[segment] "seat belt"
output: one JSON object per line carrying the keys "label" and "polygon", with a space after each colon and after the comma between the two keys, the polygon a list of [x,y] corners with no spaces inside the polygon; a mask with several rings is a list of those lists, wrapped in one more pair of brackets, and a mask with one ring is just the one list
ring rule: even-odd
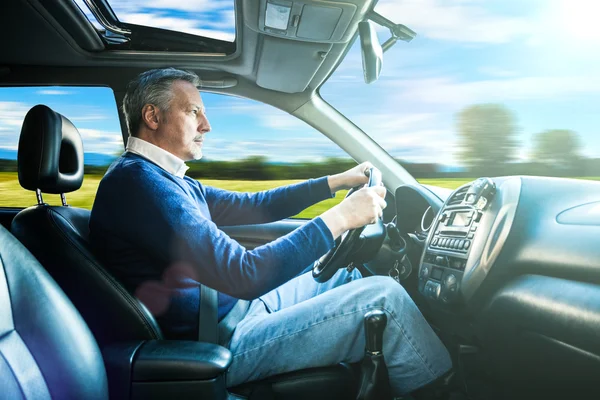
{"label": "seat belt", "polygon": [[218,295],[217,291],[205,285],[200,285],[199,323],[198,328],[198,340],[202,342],[214,343],[218,343]]}

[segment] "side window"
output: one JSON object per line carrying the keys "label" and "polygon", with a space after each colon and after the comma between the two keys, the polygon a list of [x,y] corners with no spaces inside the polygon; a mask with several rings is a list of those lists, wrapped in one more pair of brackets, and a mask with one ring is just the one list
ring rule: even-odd
{"label": "side window", "polygon": [[[23,120],[29,109],[38,104],[44,104],[68,118],[78,129],[82,137],[84,148],[85,179],[82,188],[75,192],[67,194],[67,201],[71,205],[90,209],[101,178],[109,164],[124,150],[116,103],[111,89],[104,87],[62,87],[0,87],[0,207],[26,207],[37,203],[35,193],[21,188],[17,174],[17,151],[20,132]],[[60,197],[56,195],[44,194],[44,202],[51,204],[61,204]]]}
{"label": "side window", "polygon": [[[202,93],[203,100],[212,129],[204,141],[203,157],[200,161],[187,164],[191,167],[187,174],[205,184],[229,190],[256,192],[308,179],[341,172],[356,165],[355,161],[350,158],[332,141],[302,121],[282,111],[268,105],[251,100],[209,93]],[[296,216],[298,218],[313,218],[341,201],[346,193],[338,192],[335,198],[326,200],[311,207]]]}

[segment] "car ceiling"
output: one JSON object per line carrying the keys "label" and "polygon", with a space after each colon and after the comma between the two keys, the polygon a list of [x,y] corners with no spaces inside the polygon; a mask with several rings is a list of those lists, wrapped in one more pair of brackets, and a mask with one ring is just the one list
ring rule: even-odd
{"label": "car ceiling", "polygon": [[[272,36],[257,29],[254,22],[259,14],[259,0],[235,0],[238,49],[233,55],[218,55],[124,51],[89,51],[100,43],[91,26],[78,10],[65,13],[63,0],[5,0],[0,3],[0,30],[4,38],[0,55],[0,85],[105,85],[113,88],[119,102],[127,82],[139,73],[150,68],[174,66],[195,71],[204,80],[219,80],[225,78],[234,78],[238,84],[230,88],[202,88],[208,91],[234,94],[271,104],[291,113],[306,102],[335,69],[356,37],[357,24],[376,1],[368,0],[333,0],[345,6],[351,3],[356,11],[341,40],[331,43],[294,40]],[[297,0],[307,4],[320,4],[322,0]],[[317,62],[305,61],[320,58]]]}

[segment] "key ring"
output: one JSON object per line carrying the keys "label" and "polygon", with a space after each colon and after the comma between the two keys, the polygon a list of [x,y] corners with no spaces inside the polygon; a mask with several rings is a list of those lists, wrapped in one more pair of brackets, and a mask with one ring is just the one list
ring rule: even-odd
{"label": "key ring", "polygon": [[399,260],[396,260],[393,267],[389,270],[388,275],[397,282],[400,283],[400,278],[399,280],[400,273],[399,269],[398,271]]}

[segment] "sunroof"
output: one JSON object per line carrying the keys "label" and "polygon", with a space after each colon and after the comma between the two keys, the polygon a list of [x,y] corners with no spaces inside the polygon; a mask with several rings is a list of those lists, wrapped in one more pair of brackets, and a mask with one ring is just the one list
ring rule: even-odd
{"label": "sunroof", "polygon": [[[133,25],[141,27],[156,28],[173,32],[178,32],[221,41],[235,42],[235,23],[234,0],[107,0],[117,19],[123,26]],[[104,28],[97,20],[84,0],[74,0],[95,27],[101,30]],[[100,9],[105,0],[92,0],[92,6],[97,5]]]}

